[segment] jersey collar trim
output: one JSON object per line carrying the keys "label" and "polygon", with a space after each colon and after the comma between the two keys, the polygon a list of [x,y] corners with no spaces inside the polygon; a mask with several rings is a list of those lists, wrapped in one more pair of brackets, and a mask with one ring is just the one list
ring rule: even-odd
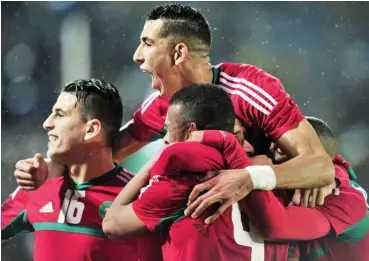
{"label": "jersey collar trim", "polygon": [[90,180],[82,183],[76,183],[69,175],[69,184],[73,186],[75,190],[85,190],[95,185],[99,185],[111,179],[116,176],[119,172],[121,168],[115,163],[114,162],[115,168],[103,175]]}
{"label": "jersey collar trim", "polygon": [[219,83],[220,69],[216,67],[212,66],[213,75],[212,84],[217,84]]}

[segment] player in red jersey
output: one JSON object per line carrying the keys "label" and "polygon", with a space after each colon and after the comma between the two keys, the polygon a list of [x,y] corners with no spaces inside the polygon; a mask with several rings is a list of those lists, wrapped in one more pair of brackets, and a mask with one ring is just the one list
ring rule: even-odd
{"label": "player in red jersey", "polygon": [[[146,238],[139,239],[139,246],[136,239],[119,242],[112,241],[102,232],[102,220],[115,197],[134,175],[119,167],[115,166],[111,158],[113,137],[118,133],[122,118],[123,108],[119,94],[116,88],[109,83],[95,79],[75,81],[66,85],[63,89],[49,116],[43,125],[49,137],[48,156],[55,160],[64,164],[69,168],[63,176],[50,179],[38,190],[27,192],[17,188],[1,206],[1,239],[5,240],[29,232],[34,232],[34,261],[62,260],[75,261],[111,261],[126,260],[130,261],[145,260],[152,260],[154,253],[149,257],[141,250],[142,256],[138,255],[139,247]],[[34,163],[42,157],[38,154]]]}
{"label": "player in red jersey", "polygon": [[[248,216],[255,229],[267,240],[285,241],[290,240],[311,240],[300,242],[301,260],[311,260],[334,261],[355,260],[360,261],[369,260],[369,223],[369,219],[367,211],[366,192],[355,182],[350,180],[348,173],[350,173],[351,179],[355,179],[356,176],[349,164],[336,154],[336,141],[333,133],[327,124],[318,119],[309,117],[308,120],[317,132],[324,146],[335,164],[337,188],[334,189],[335,193],[327,197],[323,206],[313,209],[294,206],[285,207],[278,197],[281,193],[266,192],[260,191],[251,192],[241,203],[241,208]],[[201,134],[195,133],[196,139],[192,138],[193,141],[199,141],[224,151],[226,157],[226,151],[234,151],[238,142],[234,136],[216,131],[206,131]],[[276,243],[272,245],[266,243],[265,260],[286,260],[285,244]],[[287,160],[287,156],[279,152],[275,146],[274,151],[276,163]],[[271,162],[265,156],[263,164]],[[292,251],[294,257],[299,255],[298,251]],[[260,156],[257,161],[261,161]],[[277,248],[276,252],[273,246]]]}
{"label": "player in red jersey", "polygon": [[[291,251],[291,257],[300,257],[300,260],[338,261],[351,260],[362,261],[369,260],[369,222],[366,193],[355,180],[356,176],[349,164],[336,154],[336,142],[334,134],[327,124],[319,119],[311,117],[307,119],[315,129],[328,153],[332,158],[335,166],[337,187],[334,193],[326,198],[323,206],[313,209],[291,206],[284,208],[277,198],[268,192],[257,191],[250,194],[245,200],[241,201],[244,210],[248,213],[259,211],[261,215],[256,217],[249,214],[251,220],[256,226],[258,231],[265,237],[272,240],[310,240],[299,242],[297,251]],[[275,147],[273,150],[276,163],[289,159]]]}
{"label": "player in red jersey", "polygon": [[[200,206],[194,214],[198,214],[203,209],[217,201],[226,202],[217,212],[218,216],[225,208],[243,197],[253,189],[260,189],[269,190],[275,187],[288,188],[306,188],[319,187],[332,183],[334,178],[334,173],[332,164],[311,127],[303,118],[297,106],[283,88],[282,83],[276,78],[254,66],[245,64],[225,63],[215,66],[209,64],[209,56],[211,41],[211,34],[209,25],[201,13],[190,7],[178,4],[158,6],[149,12],[141,37],[141,42],[136,51],[134,57],[134,61],[141,64],[140,68],[152,74],[152,87],[159,91],[146,100],[135,113],[133,119],[121,133],[115,144],[115,160],[120,161],[133,153],[155,138],[162,137],[166,131],[164,127],[164,123],[170,98],[174,93],[186,86],[196,83],[217,83],[228,92],[231,97],[237,116],[244,125],[252,127],[254,131],[277,141],[280,146],[285,152],[293,157],[291,161],[277,166],[269,167],[267,172],[268,178],[259,168],[254,168],[252,173],[243,169],[233,171],[231,175],[220,175],[211,182],[196,188],[191,200],[204,189],[211,189],[201,197],[190,207],[189,212]],[[39,178],[37,168],[28,165],[24,160],[17,164],[15,175],[19,184],[28,189],[37,187],[45,178]],[[139,186],[135,189],[130,189],[132,198],[138,194]],[[137,179],[142,179],[146,184],[148,176],[143,177],[137,176]],[[238,186],[241,182],[245,186]]]}
{"label": "player in red jersey", "polygon": [[[331,197],[327,197],[324,206],[319,208],[326,215],[334,230],[333,234],[315,240],[305,241],[301,241],[292,246],[298,247],[290,252],[292,257],[298,257],[302,261],[344,261],[349,260],[362,261],[369,260],[369,225],[367,193],[356,181],[357,177],[349,163],[340,156],[336,154],[336,149],[337,143],[333,132],[327,124],[321,120],[316,118],[307,118],[320,137],[323,144],[331,156],[334,157],[333,162],[340,175],[336,175],[340,190],[340,195],[334,198],[333,204],[328,201]],[[353,200],[354,195],[358,192],[364,196],[360,198],[360,202]],[[351,191],[350,195],[344,194],[343,188],[347,191]],[[351,190],[357,190],[356,193]],[[346,197],[342,198],[343,194]]]}
{"label": "player in red jersey", "polygon": [[[194,185],[198,184],[200,178],[206,171],[229,167],[230,168],[245,167],[251,165],[249,161],[235,138],[233,144],[225,150],[225,161],[219,151],[196,142],[180,142],[187,139],[194,130],[207,128],[216,129],[232,130],[234,125],[234,114],[231,102],[226,93],[217,87],[210,85],[188,87],[176,93],[171,101],[166,122],[168,133],[165,139],[167,143],[171,143],[160,155],[150,172],[150,183],[142,189],[138,199],[131,204],[121,205],[115,201],[103,221],[103,229],[110,237],[118,239],[126,239],[148,230],[153,231],[166,231],[170,225],[169,231],[166,235],[166,241],[162,248],[164,260],[204,260],[242,260],[246,261],[269,260],[277,260],[279,259],[268,259],[269,247],[276,251],[272,253],[283,257],[278,260],[287,260],[288,255],[288,244],[277,246],[270,246],[250,230],[244,232],[240,211],[237,203],[227,210],[220,218],[210,225],[204,224],[204,216],[198,219],[184,217],[183,211],[186,205],[189,193]],[[122,216],[129,217],[122,220]]]}

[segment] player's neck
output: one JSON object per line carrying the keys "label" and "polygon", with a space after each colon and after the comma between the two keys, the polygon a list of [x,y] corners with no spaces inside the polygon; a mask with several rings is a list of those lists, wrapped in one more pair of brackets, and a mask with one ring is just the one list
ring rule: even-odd
{"label": "player's neck", "polygon": [[192,63],[191,65],[179,72],[177,77],[173,80],[177,83],[174,84],[172,83],[162,87],[161,92],[161,96],[165,96],[172,97],[175,93],[179,91],[184,87],[189,86],[193,84],[211,84],[213,79],[213,71],[209,63]]}
{"label": "player's neck", "polygon": [[94,153],[90,153],[88,157],[85,158],[85,160],[73,165],[69,166],[70,174],[73,180],[77,183],[82,183],[101,176],[107,173],[115,168],[112,158],[112,151],[106,148],[101,149],[101,150]]}

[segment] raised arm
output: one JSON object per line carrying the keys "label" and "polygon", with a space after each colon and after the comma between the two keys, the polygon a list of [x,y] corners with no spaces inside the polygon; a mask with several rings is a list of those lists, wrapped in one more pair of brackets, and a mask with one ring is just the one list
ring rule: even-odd
{"label": "raised arm", "polygon": [[219,169],[222,165],[222,158],[220,154],[213,149],[197,143],[192,144],[188,143],[176,143],[165,148],[151,170],[151,178],[148,185],[141,190],[140,195],[132,204],[125,205],[121,204],[116,206],[114,212],[108,211],[103,221],[103,230],[110,238],[122,240],[139,234],[145,231],[156,231],[163,229],[183,216],[183,212],[191,187],[198,182],[198,178],[196,174],[181,175],[184,173],[203,173],[207,170],[212,170]]}
{"label": "raised arm", "polygon": [[[252,77],[259,78],[251,84],[259,93],[249,97],[245,94],[232,97],[236,114],[245,124],[264,130],[266,136],[278,143],[280,148],[293,159],[277,166],[251,166],[246,169],[237,169],[224,171],[212,179],[196,186],[190,196],[189,201],[190,205],[186,212],[195,218],[214,202],[219,201],[226,202],[223,207],[228,207],[243,198],[254,189],[269,191],[275,188],[293,189],[300,188],[316,188],[325,186],[334,182],[334,172],[333,163],[321,144],[319,139],[311,126],[305,119],[292,99],[284,90],[279,80],[256,69]],[[208,220],[211,222],[219,215],[215,215]],[[198,196],[208,190],[203,196]],[[259,95],[258,100],[253,99]]]}
{"label": "raised arm", "polygon": [[118,195],[114,201],[109,209],[109,212],[105,216],[112,216],[119,215],[119,210],[120,206],[128,205],[128,204],[133,202],[138,196],[140,192],[141,188],[145,187],[148,183],[150,178],[150,172],[158,157],[153,157],[150,161],[146,163],[144,167],[131,179]]}
{"label": "raised arm", "polygon": [[[260,70],[255,73],[254,83],[258,88],[254,93],[260,97],[255,100],[256,104],[252,105],[240,96],[236,107],[235,108],[236,114],[245,121],[262,129],[267,137],[277,142],[279,147],[291,160],[272,168],[275,179],[269,182],[268,187],[275,188],[291,189],[302,188],[316,188],[331,184],[334,180],[334,170],[332,162],[329,156],[322,146],[318,137],[314,130],[304,117],[290,95],[285,90],[280,80]],[[250,171],[244,171],[243,176],[250,174],[254,177],[263,174],[262,168],[255,167]],[[253,184],[258,189],[266,189],[268,188],[258,187],[259,184]]]}
{"label": "raised arm", "polygon": [[287,156],[291,159],[281,164],[272,166],[274,172],[276,177],[276,188],[290,189],[303,188],[315,188],[331,184],[334,180],[334,170],[332,160],[326,152],[320,142],[314,130],[308,122],[304,119],[294,128],[283,134],[277,141],[278,145]]}

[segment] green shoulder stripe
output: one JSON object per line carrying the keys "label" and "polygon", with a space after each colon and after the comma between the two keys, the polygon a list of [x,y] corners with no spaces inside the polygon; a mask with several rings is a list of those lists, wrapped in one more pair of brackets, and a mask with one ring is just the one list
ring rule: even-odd
{"label": "green shoulder stripe", "polygon": [[353,225],[348,228],[338,236],[338,240],[345,242],[356,242],[360,241],[365,238],[369,230],[369,217],[368,212],[363,219],[357,223]]}
{"label": "green shoulder stripe", "polygon": [[178,210],[171,216],[163,218],[158,222],[154,230],[154,232],[157,232],[165,230],[169,227],[174,223],[179,221],[180,220],[185,217],[184,214],[184,212],[185,208],[183,207]]}
{"label": "green shoulder stripe", "polygon": [[11,238],[26,234],[27,233],[34,232],[34,230],[32,226],[28,221],[26,217],[26,210],[24,210],[18,214],[1,232],[1,240],[7,240]]}
{"label": "green shoulder stripe", "polygon": [[45,222],[41,222],[39,223],[34,223],[33,226],[36,232],[37,231],[46,230],[57,231],[73,233],[77,233],[84,234],[101,237],[105,238],[109,238],[102,232],[104,231],[94,228],[80,226],[76,226],[68,224],[58,223]]}

